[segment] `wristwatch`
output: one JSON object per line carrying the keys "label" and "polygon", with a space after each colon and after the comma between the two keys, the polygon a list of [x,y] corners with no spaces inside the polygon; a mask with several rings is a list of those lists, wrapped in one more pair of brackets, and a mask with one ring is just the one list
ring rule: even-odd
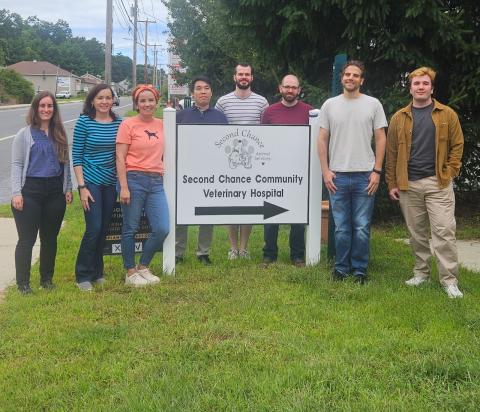
{"label": "wristwatch", "polygon": [[77,186],[78,190],[86,188],[86,185],[79,185]]}
{"label": "wristwatch", "polygon": [[374,168],[373,169],[372,171],[377,174],[381,175],[382,173],[382,171],[380,170],[378,170]]}

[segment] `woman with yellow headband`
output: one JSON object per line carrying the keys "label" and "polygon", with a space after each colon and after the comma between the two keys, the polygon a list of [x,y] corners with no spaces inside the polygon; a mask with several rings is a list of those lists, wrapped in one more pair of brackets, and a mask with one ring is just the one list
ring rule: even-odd
{"label": "woman with yellow headband", "polygon": [[[149,270],[150,263],[156,251],[160,249],[169,231],[169,218],[167,202],[163,187],[163,179],[164,167],[163,162],[164,144],[163,121],[154,117],[160,95],[152,85],[143,85],[136,86],[132,93],[134,108],[139,112],[136,116],[125,119],[119,127],[116,144],[116,161],[119,186],[119,193],[123,216],[122,237],[122,253],[124,266],[127,271],[124,283],[137,287],[159,282],[159,278]],[[138,228],[143,209],[147,215],[151,228],[151,235],[145,243],[142,252],[138,265],[135,264],[135,234]]]}

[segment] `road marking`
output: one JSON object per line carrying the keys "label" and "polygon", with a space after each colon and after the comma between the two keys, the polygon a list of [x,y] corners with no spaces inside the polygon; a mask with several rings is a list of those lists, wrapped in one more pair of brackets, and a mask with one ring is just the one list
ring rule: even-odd
{"label": "road marking", "polygon": [[[16,134],[0,138],[0,142],[3,141],[11,139],[15,137],[16,135]],[[65,121],[62,123],[68,123],[72,122],[77,121],[78,117],[77,118]],[[132,104],[126,104],[128,105],[120,106],[116,109],[119,109],[127,107],[131,105]]]}

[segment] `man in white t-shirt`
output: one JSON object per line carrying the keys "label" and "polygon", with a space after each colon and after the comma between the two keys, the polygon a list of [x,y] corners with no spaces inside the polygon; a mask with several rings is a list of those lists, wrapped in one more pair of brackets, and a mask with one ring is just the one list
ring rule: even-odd
{"label": "man in white t-shirt", "polygon": [[[225,114],[229,124],[260,124],[262,115],[264,111],[268,106],[268,102],[264,97],[254,93],[251,89],[251,85],[253,81],[253,67],[247,63],[239,63],[235,68],[235,72],[233,78],[236,87],[234,91],[219,98],[216,104],[215,108]],[[238,258],[249,258],[249,254],[247,246],[252,227],[251,225],[229,225],[229,238],[231,246],[228,256],[230,260]]]}
{"label": "man in white t-shirt", "polygon": [[[360,88],[364,81],[365,68],[363,62],[352,60],[343,66],[341,80],[343,87],[343,93],[326,101],[322,106],[319,118],[320,132],[318,138],[318,150],[324,182],[330,194],[330,205],[335,224],[335,239],[336,255],[333,280],[343,280],[351,273],[361,284],[366,281],[369,256],[370,227],[374,203],[374,196],[379,186],[386,144],[385,129],[387,122],[381,103],[376,99],[360,92]],[[375,154],[371,145],[373,136],[375,140]]]}

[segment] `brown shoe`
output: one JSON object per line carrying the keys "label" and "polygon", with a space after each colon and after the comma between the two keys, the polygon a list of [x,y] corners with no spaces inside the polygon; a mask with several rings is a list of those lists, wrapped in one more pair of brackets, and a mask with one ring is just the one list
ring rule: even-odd
{"label": "brown shoe", "polygon": [[262,262],[259,264],[259,268],[264,269],[266,269],[270,267],[275,261],[269,258],[264,258]]}
{"label": "brown shoe", "polygon": [[293,265],[298,268],[302,268],[306,266],[306,265],[304,260],[300,258],[295,258],[297,259],[293,259],[292,262]]}

